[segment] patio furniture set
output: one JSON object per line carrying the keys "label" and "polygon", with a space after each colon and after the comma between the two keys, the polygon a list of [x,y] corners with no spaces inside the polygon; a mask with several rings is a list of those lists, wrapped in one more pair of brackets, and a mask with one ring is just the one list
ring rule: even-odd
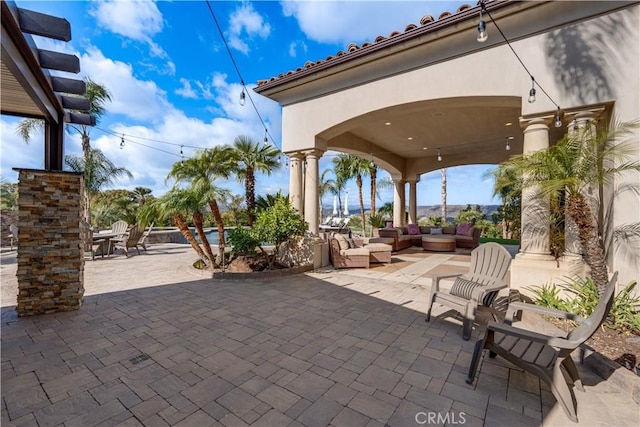
{"label": "patio furniture set", "polygon": [[92,260],[95,260],[95,255],[100,255],[104,258],[105,253],[108,256],[116,250],[121,249],[127,258],[129,254],[129,250],[134,249],[140,254],[139,247],[142,246],[145,251],[147,250],[145,242],[153,227],[153,223],[146,229],[140,228],[137,224],[129,228],[129,224],[125,221],[117,221],[112,225],[110,230],[98,231],[88,224],[83,221],[81,229],[83,234],[84,252],[90,252]]}
{"label": "patio furniture set", "polygon": [[[471,253],[469,272],[462,274],[433,276],[425,321],[431,321],[432,308],[435,303],[451,308],[463,316],[462,339],[469,340],[477,312],[484,311],[490,313],[495,321],[489,322],[483,338],[476,343],[466,382],[471,385],[475,380],[476,373],[484,349],[488,349],[491,359],[498,354],[513,364],[545,381],[570,420],[577,422],[577,403],[573,389],[584,390],[571,354],[575,350],[591,337],[603,322],[612,304],[617,272],[613,275],[593,314],[587,319],[557,310],[520,302],[510,302],[506,316],[502,316],[494,304],[500,291],[509,287],[504,280],[511,264],[511,255],[503,246],[496,243],[486,243],[476,247]],[[333,234],[330,239],[330,253],[334,268],[367,267],[373,262],[383,262],[390,263],[392,246],[384,243],[363,244],[362,240],[350,239],[340,234]],[[546,335],[514,326],[511,322],[520,320],[523,310],[545,315],[549,315],[578,322],[579,326],[563,337]],[[444,279],[455,279],[448,289],[440,282]],[[395,232],[396,238],[403,235]],[[409,239],[397,239],[405,242]],[[465,239],[463,244],[469,244]]]}
{"label": "patio furniture set", "polygon": [[481,230],[471,224],[461,224],[456,227],[452,226],[443,227],[425,226],[419,226],[416,224],[410,224],[405,227],[393,227],[378,229],[379,237],[370,240],[370,242],[377,243],[385,243],[391,245],[394,252],[414,246],[422,247],[424,250],[433,251],[454,251],[458,248],[474,248],[478,246]]}

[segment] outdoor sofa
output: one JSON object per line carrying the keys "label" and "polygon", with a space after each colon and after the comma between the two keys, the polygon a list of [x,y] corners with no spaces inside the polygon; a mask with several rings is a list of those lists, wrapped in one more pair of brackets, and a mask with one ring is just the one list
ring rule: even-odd
{"label": "outdoor sofa", "polygon": [[381,243],[375,243],[365,244],[363,239],[353,238],[352,240],[343,234],[333,233],[329,240],[331,262],[334,268],[369,268],[370,263],[391,263],[391,258],[392,246]]}
{"label": "outdoor sofa", "polygon": [[469,224],[462,224],[458,226],[437,227],[431,226],[418,226],[414,224],[402,227],[382,228],[378,230],[380,238],[386,242],[388,238],[394,241],[388,240],[389,244],[393,247],[394,252],[413,246],[422,246],[422,237],[428,235],[449,235],[455,238],[457,248],[475,248],[479,245],[479,241],[481,230]]}

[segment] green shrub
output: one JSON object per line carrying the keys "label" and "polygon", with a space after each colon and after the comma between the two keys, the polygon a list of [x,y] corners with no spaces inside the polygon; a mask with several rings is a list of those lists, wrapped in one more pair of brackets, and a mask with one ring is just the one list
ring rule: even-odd
{"label": "green shrub", "polygon": [[251,230],[243,227],[238,227],[234,229],[229,229],[228,234],[228,242],[233,248],[233,253],[240,255],[256,255],[256,248],[260,243],[260,241],[254,237]]}
{"label": "green shrub", "polygon": [[[535,294],[535,304],[573,313],[583,317],[587,317],[592,314],[598,303],[599,297],[595,281],[591,277],[582,279],[567,278],[560,285],[548,284],[540,286],[533,286],[525,288]],[[605,322],[606,326],[616,330],[640,334],[640,297],[632,296],[632,290],[637,286],[637,281],[632,281],[621,291],[615,296],[608,316]],[[562,298],[558,295],[563,290],[568,293],[567,297]]]}

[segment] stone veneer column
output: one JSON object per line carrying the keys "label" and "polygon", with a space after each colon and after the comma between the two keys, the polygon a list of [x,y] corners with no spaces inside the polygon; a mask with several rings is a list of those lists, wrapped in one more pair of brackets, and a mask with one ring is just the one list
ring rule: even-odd
{"label": "stone veneer column", "polygon": [[[536,187],[530,187],[522,190],[521,227],[521,246],[519,256],[542,259],[553,258],[550,254],[550,222],[549,218],[550,210],[548,197],[541,195]],[[524,136],[523,153],[524,155],[549,148],[549,127],[547,119],[535,119],[521,119],[521,125],[524,129]]]}
{"label": "stone veneer column", "polygon": [[400,178],[392,177],[394,185],[394,193],[393,216],[393,223],[394,227],[400,227],[404,225],[404,187],[405,181]]}
{"label": "stone veneer column", "polygon": [[409,223],[413,224],[417,224],[417,184],[418,180],[409,180]]}
{"label": "stone veneer column", "polygon": [[319,225],[318,215],[319,211],[319,185],[318,162],[319,158],[322,154],[322,151],[318,150],[313,150],[305,152],[306,163],[305,172],[305,178],[304,213],[305,220],[309,225],[309,231],[315,235],[318,235]]}
{"label": "stone veneer column", "polygon": [[19,316],[25,316],[73,310],[78,309],[82,304],[84,292],[83,280],[84,264],[80,227],[84,203],[84,179],[82,174],[54,171],[19,169],[19,197],[18,201],[19,215],[18,223],[19,231],[19,241],[17,257],[17,274],[18,284],[17,311]]}
{"label": "stone veneer column", "polygon": [[298,152],[289,154],[288,155],[290,159],[290,170],[289,193],[290,200],[293,206],[299,213],[303,213],[302,180],[302,161],[304,157],[304,154]]}

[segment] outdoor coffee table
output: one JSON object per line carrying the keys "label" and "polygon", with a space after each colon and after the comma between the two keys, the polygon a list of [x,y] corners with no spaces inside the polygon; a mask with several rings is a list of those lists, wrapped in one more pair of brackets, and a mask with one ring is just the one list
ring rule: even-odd
{"label": "outdoor coffee table", "polygon": [[452,252],[456,250],[456,242],[455,237],[451,236],[443,235],[430,235],[422,237],[422,246],[424,250],[439,252]]}

